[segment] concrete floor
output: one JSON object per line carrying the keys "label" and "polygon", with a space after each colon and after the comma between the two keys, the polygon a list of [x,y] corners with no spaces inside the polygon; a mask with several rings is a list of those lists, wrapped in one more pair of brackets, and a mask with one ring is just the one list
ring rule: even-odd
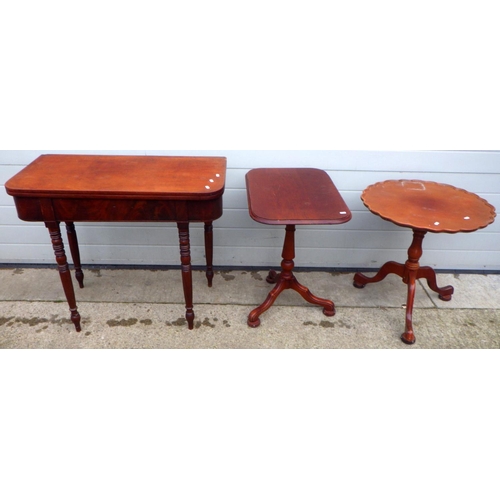
{"label": "concrete floor", "polygon": [[85,271],[85,289],[80,289],[74,281],[79,311],[82,317],[82,331],[77,333],[69,319],[69,312],[56,269],[4,268],[0,270],[0,347],[13,349],[32,348],[107,348],[258,349],[307,348],[334,349],[376,348],[387,349],[452,349],[456,348],[493,349],[500,347],[500,275],[456,274],[438,274],[438,286],[453,285],[456,291],[451,302],[441,302],[422,280],[417,289],[413,320],[417,342],[412,346],[403,345],[399,337],[404,330],[406,287],[397,276],[389,276],[382,283],[368,285],[362,291],[352,286],[353,273],[296,272],[298,279],[316,295],[335,301],[337,313],[333,318],[324,317],[320,307],[309,305],[294,291],[285,291],[272,308],[261,316],[261,327],[250,329],[245,322],[249,312],[264,301],[271,287],[265,280],[268,271],[221,271],[216,273],[213,288],[208,289],[203,271],[193,271],[195,315],[195,329],[189,332],[184,317],[184,308],[180,270],[108,269],[91,268]]}

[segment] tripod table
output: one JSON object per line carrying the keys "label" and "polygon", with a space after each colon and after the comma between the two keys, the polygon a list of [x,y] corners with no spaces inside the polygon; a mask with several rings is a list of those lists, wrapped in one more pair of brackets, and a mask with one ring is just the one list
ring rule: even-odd
{"label": "tripod table", "polygon": [[351,220],[351,213],[328,174],[324,170],[308,168],[260,168],[251,170],[246,175],[247,196],[250,216],[257,222],[272,225],[286,225],[286,230],[282,256],[281,273],[270,271],[266,282],[276,284],[264,303],[249,313],[248,322],[249,327],[258,327],[260,323],[259,316],[270,308],[283,290],[292,289],[296,291],[308,302],[323,307],[323,313],[327,316],[334,316],[336,310],[332,301],[316,297],[306,287],[299,283],[293,273],[295,253],[295,225],[342,224]]}
{"label": "tripod table", "polygon": [[413,229],[413,240],[408,252],[408,259],[404,265],[393,261],[385,263],[375,276],[370,278],[358,272],[354,277],[354,287],[364,288],[366,284],[380,282],[389,274],[395,274],[402,278],[404,283],[408,285],[406,309],[406,328],[401,338],[404,343],[412,345],[415,341],[412,316],[417,279],[425,278],[431,290],[439,294],[439,298],[444,301],[450,301],[454,290],[452,286],[438,287],[435,270],[430,267],[420,267],[419,260],[423,254],[422,242],[427,232],[444,233],[472,232],[485,227],[492,223],[495,217],[495,208],[477,195],[450,185],[428,181],[412,180],[387,180],[367,187],[361,197],[364,204],[371,212],[397,225]]}

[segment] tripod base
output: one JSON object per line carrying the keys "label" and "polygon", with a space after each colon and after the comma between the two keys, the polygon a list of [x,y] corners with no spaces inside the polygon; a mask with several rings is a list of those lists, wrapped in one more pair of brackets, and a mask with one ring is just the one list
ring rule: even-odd
{"label": "tripod base", "polygon": [[356,273],[354,277],[353,284],[356,288],[363,289],[366,284],[380,282],[389,274],[395,274],[402,278],[404,283],[408,284],[408,291],[406,307],[406,328],[401,338],[403,342],[410,345],[415,343],[415,336],[413,330],[412,318],[416,285],[416,281],[422,278],[426,279],[428,285],[434,292],[438,293],[439,299],[445,301],[450,301],[454,292],[453,286],[438,287],[436,275],[435,271],[430,267],[420,267],[419,260],[422,255],[422,242],[426,232],[421,230],[413,230],[414,235],[412,244],[408,251],[408,259],[404,265],[396,262],[391,261],[384,264],[375,276],[370,278],[360,273]]}
{"label": "tripod base", "polygon": [[331,317],[335,315],[335,307],[333,302],[329,300],[320,298],[312,294],[307,287],[301,285],[293,274],[294,262],[294,254],[295,250],[294,239],[295,225],[287,225],[285,240],[283,251],[282,272],[278,274],[274,271],[270,271],[266,279],[269,284],[276,284],[263,303],[249,314],[247,324],[251,327],[255,328],[260,326],[260,321],[259,316],[270,308],[274,303],[277,298],[284,290],[289,289],[295,290],[308,302],[312,304],[322,306],[324,315]]}

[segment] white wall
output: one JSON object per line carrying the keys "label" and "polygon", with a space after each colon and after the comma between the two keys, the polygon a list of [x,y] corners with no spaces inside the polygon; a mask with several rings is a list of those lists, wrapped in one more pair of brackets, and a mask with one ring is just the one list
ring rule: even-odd
{"label": "white wall", "polygon": [[[411,231],[391,224],[370,213],[361,202],[360,194],[367,185],[386,179],[414,178],[447,183],[477,193],[500,210],[500,152],[384,152],[362,151],[246,151],[212,150],[208,151],[0,151],[0,263],[21,264],[54,263],[54,256],[47,231],[41,223],[27,223],[19,220],[11,197],[6,194],[3,183],[42,153],[201,155],[227,156],[228,166],[223,217],[214,223],[214,262],[220,266],[256,266],[265,268],[280,265],[284,228],[265,226],[255,222],[248,216],[244,176],[249,169],[263,167],[312,167],[326,169],[354,214],[350,223],[338,226],[306,226],[296,228],[296,266],[301,267],[375,269],[388,260],[405,261],[407,249],[411,241]],[[92,224],[77,224],[82,260],[85,264],[175,265],[179,263],[178,239],[175,224]],[[428,234],[424,242],[423,264],[445,270],[500,271],[500,223],[498,219],[487,228],[471,234]],[[200,224],[192,224],[192,252],[194,265],[203,265],[203,231]]]}

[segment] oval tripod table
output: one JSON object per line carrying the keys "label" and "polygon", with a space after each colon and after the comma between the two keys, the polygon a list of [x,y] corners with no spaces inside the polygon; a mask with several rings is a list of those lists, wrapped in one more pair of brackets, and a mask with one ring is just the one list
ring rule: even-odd
{"label": "oval tripod table", "polygon": [[293,273],[295,253],[295,225],[340,224],[348,222],[351,218],[351,213],[328,174],[323,170],[308,168],[262,168],[251,170],[245,175],[250,216],[257,222],[272,225],[286,225],[286,230],[282,256],[281,273],[270,271],[266,281],[276,286],[268,295],[264,303],[250,313],[247,322],[250,327],[258,327],[260,323],[259,316],[270,308],[282,291],[292,289],[299,293],[307,302],[323,307],[323,312],[327,317],[336,315],[333,301],[316,297],[306,287],[299,283]]}
{"label": "oval tripod table", "polygon": [[454,290],[452,286],[438,287],[435,270],[430,267],[420,267],[419,261],[423,253],[422,242],[426,232],[445,233],[472,232],[485,227],[495,220],[495,208],[477,195],[450,185],[427,181],[413,180],[390,180],[367,186],[360,199],[371,212],[397,225],[413,229],[413,240],[408,252],[408,259],[404,265],[393,261],[385,263],[375,276],[370,278],[358,272],[354,277],[354,287],[364,288],[366,284],[380,282],[389,274],[397,274],[408,287],[406,310],[406,328],[401,338],[404,343],[412,345],[415,341],[412,320],[413,309],[416,286],[416,279],[425,278],[429,286],[434,292],[438,293],[441,300],[450,301]]}

